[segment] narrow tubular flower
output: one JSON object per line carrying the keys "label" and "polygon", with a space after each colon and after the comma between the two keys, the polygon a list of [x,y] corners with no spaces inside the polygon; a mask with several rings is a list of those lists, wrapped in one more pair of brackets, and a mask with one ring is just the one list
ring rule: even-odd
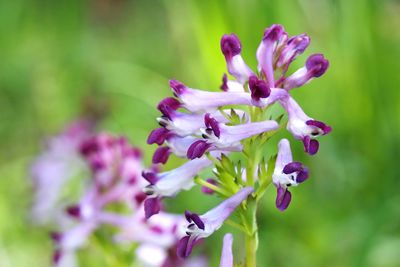
{"label": "narrow tubular flower", "polygon": [[272,120],[259,122],[249,123],[231,126],[226,125],[218,122],[208,114],[205,115],[205,124],[207,128],[203,129],[203,134],[204,140],[199,140],[193,143],[189,148],[187,152],[188,159],[195,159],[203,156],[205,152],[214,150],[223,151],[240,151],[242,147],[240,141],[242,140],[261,133],[274,130],[279,127],[278,123]]}
{"label": "narrow tubular flower", "polygon": [[[188,88],[176,80],[169,81],[171,87],[186,109],[192,112],[209,112],[223,106],[236,105],[246,105],[250,106],[254,105],[254,103],[250,93],[244,92],[229,91],[225,92],[211,92]],[[275,90],[272,90],[270,95],[266,98],[262,98],[258,106],[264,107],[271,104],[287,95],[283,89],[276,88]]]}
{"label": "narrow tubular flower", "polygon": [[291,150],[289,141],[287,139],[283,139],[279,142],[278,149],[278,153],[272,178],[274,184],[277,189],[276,205],[279,210],[284,211],[289,205],[291,201],[291,194],[288,188],[292,186],[296,186],[300,183],[304,182],[308,177],[308,169],[299,162],[293,162]]}
{"label": "narrow tubular flower", "polygon": [[225,57],[227,65],[228,71],[231,75],[235,77],[242,85],[247,81],[250,76],[254,75],[251,70],[244,61],[241,55],[241,44],[239,38],[234,34],[229,35],[225,34],[221,39],[220,46],[221,44],[221,50]]}
{"label": "narrow tubular flower", "polygon": [[233,238],[232,234],[228,233],[224,235],[223,241],[223,245],[220,262],[220,267],[233,267],[233,255],[232,250]]}
{"label": "narrow tubular flower", "polygon": [[189,256],[195,243],[200,239],[208,237],[221,227],[224,222],[231,214],[253,191],[253,187],[247,187],[240,190],[235,194],[229,198],[220,203],[219,205],[202,215],[198,215],[187,211],[185,212],[185,216],[188,222],[188,225],[186,231],[187,236],[183,237],[179,242],[177,252],[179,257],[185,258]]}
{"label": "narrow tubular flower", "polygon": [[275,24],[265,30],[263,38],[257,50],[258,69],[263,72],[265,76],[270,87],[275,87],[274,75],[273,62],[273,54],[278,42],[282,42],[282,39],[286,37],[283,26]]}
{"label": "narrow tubular flower", "polygon": [[[166,112],[164,108],[164,112],[162,110],[163,116],[156,118],[160,125],[168,130],[174,134],[182,137],[194,134],[198,134],[200,129],[203,125],[203,115],[201,114],[188,113],[184,113],[176,111],[172,111]],[[219,111],[213,111],[212,115],[222,121],[228,122],[227,118]]]}
{"label": "narrow tubular flower", "polygon": [[319,147],[319,142],[315,139],[321,135],[325,135],[331,132],[331,127],[322,122],[313,119],[307,116],[298,104],[293,98],[289,97],[281,101],[282,106],[285,108],[288,113],[289,120],[287,126],[288,131],[292,133],[295,138],[303,141],[305,152],[311,155],[317,154]]}
{"label": "narrow tubular flower", "polygon": [[291,75],[284,80],[283,87],[288,90],[299,87],[307,83],[313,79],[321,76],[325,73],[329,66],[329,61],[324,58],[322,54],[312,54],[307,60],[305,66],[301,68]]}
{"label": "narrow tubular flower", "polygon": [[144,172],[143,177],[150,183],[143,189],[147,197],[144,204],[145,206],[146,218],[149,218],[160,211],[160,197],[172,197],[182,190],[188,190],[194,186],[193,177],[197,175],[202,170],[213,163],[205,157],[190,161],[175,169],[167,172],[157,174],[153,172]]}
{"label": "narrow tubular flower", "polygon": [[310,42],[310,39],[308,35],[304,34],[300,34],[289,38],[287,42],[286,46],[283,47],[282,51],[277,59],[276,64],[276,68],[282,68],[283,75],[287,72],[289,65],[294,61],[296,57],[304,52],[308,46]]}

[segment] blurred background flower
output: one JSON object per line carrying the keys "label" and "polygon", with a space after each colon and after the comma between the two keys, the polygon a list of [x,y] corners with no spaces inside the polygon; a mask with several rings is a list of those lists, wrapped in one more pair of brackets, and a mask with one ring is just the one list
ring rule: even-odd
{"label": "blurred background flower", "polygon": [[[113,0],[61,1],[15,0],[0,3],[0,52],[1,56],[0,73],[0,248],[1,266],[50,266],[52,247],[47,231],[32,224],[30,210],[33,201],[32,184],[26,174],[32,160],[40,149],[40,141],[63,128],[66,124],[90,110],[93,115],[104,117],[99,128],[128,137],[137,146],[144,148],[145,162],[149,165],[154,146],[146,146],[147,136],[156,124],[157,111],[154,107],[162,98],[171,95],[167,79],[176,78],[195,87],[218,91],[226,65],[218,43],[222,35],[235,32],[244,44],[242,56],[254,70],[257,63],[254,55],[264,29],[274,23],[283,24],[290,35],[306,32],[312,38],[310,47],[302,58],[293,63],[293,71],[302,66],[310,54],[322,52],[331,64],[328,72],[315,83],[308,84],[299,92],[292,92],[298,102],[306,107],[305,112],[331,124],[334,130],[313,159],[304,154],[301,142],[291,145],[296,158],[311,169],[307,190],[293,191],[296,200],[283,215],[274,206],[275,190],[270,186],[264,206],[259,213],[261,227],[258,257],[260,266],[352,266],[393,267],[400,266],[400,218],[399,169],[395,167],[400,157],[400,90],[396,89],[400,81],[400,17],[400,2],[395,0],[299,0],[295,1],[261,0],[182,1],[174,0]],[[166,201],[167,210],[178,214],[184,209],[195,210],[202,214],[219,202],[214,198],[202,198],[201,204],[193,199],[201,194],[200,188],[180,194],[177,201]],[[83,266],[114,266],[112,259],[102,257],[101,247],[89,245],[76,255]],[[210,266],[218,266],[221,242],[224,231],[219,231],[197,250],[211,256]],[[182,163],[172,157],[167,166],[175,167]],[[233,245],[236,252],[242,241],[237,237]],[[269,149],[275,149],[279,138],[275,138]],[[224,226],[229,232],[236,232],[233,228]]]}

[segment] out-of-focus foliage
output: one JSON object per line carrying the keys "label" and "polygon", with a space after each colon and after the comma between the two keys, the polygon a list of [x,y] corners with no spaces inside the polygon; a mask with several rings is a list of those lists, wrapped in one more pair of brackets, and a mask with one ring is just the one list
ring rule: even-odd
{"label": "out-of-focus foliage", "polygon": [[[196,1],[160,0],[148,1],[104,0],[36,1],[14,0],[0,3],[0,236],[0,266],[49,266],[51,247],[46,231],[33,226],[28,218],[31,198],[31,186],[26,174],[30,162],[39,149],[40,140],[62,128],[65,123],[76,118],[95,101],[107,114],[100,128],[127,135],[135,145],[143,146],[148,160],[154,148],[145,145],[147,134],[156,124],[156,103],[163,97],[169,95],[168,78],[177,78],[193,87],[217,90],[226,65],[219,49],[219,40],[223,33],[235,32],[242,40],[244,58],[255,68],[255,52],[265,27],[273,23],[283,24],[290,35],[307,32],[313,40],[305,55],[322,51],[332,64],[325,76],[292,93],[308,114],[333,126],[333,133],[322,140],[322,150],[312,159],[305,155],[299,142],[293,142],[296,157],[311,168],[311,179],[294,191],[294,202],[283,214],[274,207],[274,193],[272,187],[259,214],[260,240],[258,256],[260,266],[318,266],[335,267],[350,266],[391,267],[400,266],[400,196],[399,192],[400,126],[400,1],[391,0],[336,0],[260,1],[250,0]],[[197,187],[194,194],[184,193],[175,201],[169,201],[168,206],[172,211],[181,212],[185,209],[202,212],[218,201],[201,195]],[[205,242],[204,252],[211,255],[215,266],[219,256],[215,248],[221,246],[224,228]],[[99,259],[99,248],[94,246],[84,251],[85,266],[107,266],[108,261]],[[298,67],[303,65],[307,56],[302,56],[294,63]],[[236,238],[234,246],[240,253],[241,239]]]}

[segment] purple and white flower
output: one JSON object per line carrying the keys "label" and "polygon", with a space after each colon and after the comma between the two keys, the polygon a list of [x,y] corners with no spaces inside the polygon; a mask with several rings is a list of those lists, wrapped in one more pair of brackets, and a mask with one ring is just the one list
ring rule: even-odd
{"label": "purple and white flower", "polygon": [[146,218],[149,218],[160,211],[161,207],[160,202],[160,197],[172,197],[182,190],[190,190],[194,185],[193,177],[197,175],[202,169],[209,167],[212,163],[208,158],[203,157],[198,159],[187,162],[181,166],[173,170],[161,173],[147,172],[143,172],[143,177],[150,183],[143,189],[147,197],[144,203]]}
{"label": "purple and white flower", "polygon": [[259,122],[241,124],[239,125],[229,126],[219,122],[208,114],[204,117],[206,129],[202,129],[204,139],[194,142],[187,151],[187,156],[189,159],[193,159],[201,157],[208,151],[216,150],[219,151],[240,151],[242,148],[241,141],[252,136],[277,129],[279,126],[277,122],[272,120]]}
{"label": "purple and white flower", "polygon": [[288,77],[284,79],[283,83],[283,87],[287,90],[291,90],[291,89],[299,87],[307,83],[313,79],[321,76],[325,73],[329,66],[329,61],[325,59],[322,54],[312,54],[307,60],[305,66],[301,68],[294,73]]}
{"label": "purple and white flower", "polygon": [[257,50],[257,54],[258,66],[259,71],[263,73],[266,78],[266,81],[269,87],[275,87],[274,72],[274,53],[278,52],[281,44],[285,44],[287,38],[287,34],[284,30],[283,26],[275,24],[265,30],[263,38]]}
{"label": "purple and white flower", "polygon": [[310,39],[308,35],[304,34],[300,34],[289,38],[286,44],[280,49],[282,49],[276,61],[276,68],[281,68],[282,70],[282,74],[284,75],[287,71],[289,66],[296,58],[296,57],[304,52],[308,46],[310,42]]}
{"label": "purple and white flower", "polygon": [[301,183],[305,181],[308,177],[308,169],[299,162],[293,162],[291,150],[289,141],[287,139],[283,139],[279,142],[278,149],[278,153],[272,178],[274,184],[277,189],[276,205],[279,210],[284,211],[289,205],[291,201],[291,194],[288,188],[292,186],[296,186]]}
{"label": "purple and white flower", "polygon": [[221,38],[220,47],[221,45],[221,50],[225,57],[227,65],[228,71],[231,75],[235,77],[242,85],[249,79],[249,77],[254,75],[254,74],[244,61],[241,55],[241,44],[239,38],[235,34],[225,35]]}
{"label": "purple and white flower", "polygon": [[180,100],[184,108],[192,112],[210,112],[215,110],[220,107],[234,105],[246,105],[250,106],[255,105],[262,107],[265,107],[274,103],[278,100],[288,96],[284,89],[276,88],[271,91],[266,98],[255,97],[258,101],[255,103],[253,99],[253,95],[247,92],[234,91],[218,92],[212,92],[195,89],[190,88],[175,80],[170,80],[170,86],[175,94]]}
{"label": "purple and white flower", "polygon": [[204,214],[200,215],[186,211],[185,216],[189,224],[186,229],[187,236],[183,237],[179,242],[178,247],[178,256],[185,258],[189,256],[196,242],[201,239],[205,238],[213,234],[217,230],[221,227],[224,222],[231,214],[253,191],[253,187],[247,187],[240,190],[235,194]]}
{"label": "purple and white flower", "polygon": [[293,98],[289,97],[284,100],[280,101],[282,105],[287,111],[289,120],[287,126],[288,131],[291,132],[296,139],[302,140],[305,150],[308,154],[313,155],[317,153],[319,148],[319,142],[315,139],[321,135],[325,135],[331,132],[331,127],[320,121],[315,120],[307,116],[298,104]]}

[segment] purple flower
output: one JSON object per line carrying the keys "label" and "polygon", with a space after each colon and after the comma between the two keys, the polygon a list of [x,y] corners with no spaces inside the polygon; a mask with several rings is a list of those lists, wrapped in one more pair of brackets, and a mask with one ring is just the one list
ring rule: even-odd
{"label": "purple flower", "polygon": [[[165,128],[169,131],[174,134],[182,137],[194,134],[198,134],[200,129],[203,125],[203,115],[201,114],[188,113],[184,113],[176,111],[171,111],[168,113],[164,112],[162,117],[157,118],[157,120],[161,126]],[[212,112],[213,116],[224,122],[228,122],[225,116],[219,111],[214,111],[216,112]],[[172,134],[168,134],[166,140],[170,135]]]}
{"label": "purple flower", "polygon": [[313,119],[307,116],[298,104],[293,98],[289,97],[284,100],[280,101],[282,105],[288,113],[289,120],[287,125],[287,129],[292,133],[295,138],[303,141],[305,151],[311,155],[317,154],[319,147],[319,142],[314,138],[330,133],[332,129],[324,123]]}
{"label": "purple flower", "polygon": [[287,187],[296,186],[300,183],[304,182],[308,177],[308,169],[299,162],[293,162],[289,141],[287,139],[283,139],[279,142],[278,149],[278,155],[276,160],[274,172],[272,178],[273,182],[277,189],[276,205],[279,210],[283,211],[287,208],[291,201],[291,194]]}
{"label": "purple flower", "polygon": [[301,68],[291,75],[285,79],[284,78],[283,87],[288,90],[299,87],[307,83],[313,79],[321,76],[325,73],[329,66],[329,61],[325,59],[322,54],[312,54],[307,60],[305,66]]}
{"label": "purple flower", "polygon": [[296,57],[304,52],[308,46],[310,42],[310,39],[308,35],[304,34],[300,34],[289,38],[286,45],[283,48],[277,60],[276,65],[277,68],[282,68],[283,75],[287,72],[289,65],[294,61]]}
{"label": "purple flower", "polygon": [[144,172],[143,176],[150,184],[144,188],[144,193],[148,196],[145,202],[145,206],[146,218],[149,218],[160,211],[160,197],[172,197],[182,190],[188,190],[193,187],[194,184],[193,179],[200,171],[212,164],[210,160],[206,158],[200,158],[195,160],[187,162],[181,166],[173,170],[157,174],[152,172]]}
{"label": "purple flower", "polygon": [[253,188],[247,187],[240,190],[235,194],[221,203],[219,205],[202,215],[199,215],[185,211],[185,216],[189,224],[188,225],[186,231],[187,236],[183,237],[179,242],[177,252],[179,257],[185,258],[189,256],[195,243],[200,239],[208,237],[221,227],[224,222],[239,205],[253,192]]}
{"label": "purple flower", "polygon": [[228,233],[224,235],[223,241],[223,245],[220,262],[220,267],[233,267],[233,257],[232,248],[233,238],[232,234]]}
{"label": "purple flower", "polygon": [[152,131],[149,135],[147,141],[148,144],[152,144],[157,143],[155,144],[162,145],[165,141],[165,140],[172,136],[174,136],[174,133],[173,133],[167,129],[162,127],[163,128],[157,128]]}
{"label": "purple flower", "polygon": [[246,64],[241,56],[241,44],[239,38],[234,34],[229,35],[225,34],[221,39],[220,43],[221,47],[221,50],[225,57],[229,73],[233,76],[242,84],[246,82],[250,76],[255,75],[251,70]]}
{"label": "purple flower", "polygon": [[203,156],[205,152],[214,150],[221,151],[239,151],[243,148],[240,142],[242,140],[261,133],[274,130],[279,127],[278,123],[272,120],[268,121],[256,122],[230,126],[218,122],[208,114],[205,115],[205,124],[207,128],[202,129],[204,140],[199,140],[193,143],[189,148],[187,152],[188,159],[194,159]]}
{"label": "purple flower", "polygon": [[[244,92],[231,91],[223,92],[211,92],[188,88],[176,80],[170,81],[170,85],[173,90],[183,105],[186,109],[192,112],[209,112],[215,110],[220,107],[230,105],[246,105],[250,106],[255,105],[252,97],[250,93]],[[269,96],[265,98],[261,98],[257,106],[264,107],[274,103],[274,102],[287,96],[287,93],[282,89],[277,88],[272,90]]]}
{"label": "purple flower", "polygon": [[287,38],[287,34],[284,30],[283,26],[275,24],[265,30],[263,38],[257,50],[258,69],[264,74],[267,80],[269,87],[275,87],[274,74],[274,68],[273,63],[274,57],[274,53],[277,49],[278,45],[283,42]]}
{"label": "purple flower", "polygon": [[66,128],[62,133],[47,140],[45,149],[37,158],[32,165],[30,172],[34,187],[35,192],[34,203],[32,209],[32,216],[35,223],[42,224],[46,224],[58,219],[62,219],[62,202],[60,206],[61,191],[64,186],[75,176],[82,172],[86,171],[86,166],[79,154],[79,147],[81,142],[90,136],[93,125],[85,120],[81,120],[73,123]]}

